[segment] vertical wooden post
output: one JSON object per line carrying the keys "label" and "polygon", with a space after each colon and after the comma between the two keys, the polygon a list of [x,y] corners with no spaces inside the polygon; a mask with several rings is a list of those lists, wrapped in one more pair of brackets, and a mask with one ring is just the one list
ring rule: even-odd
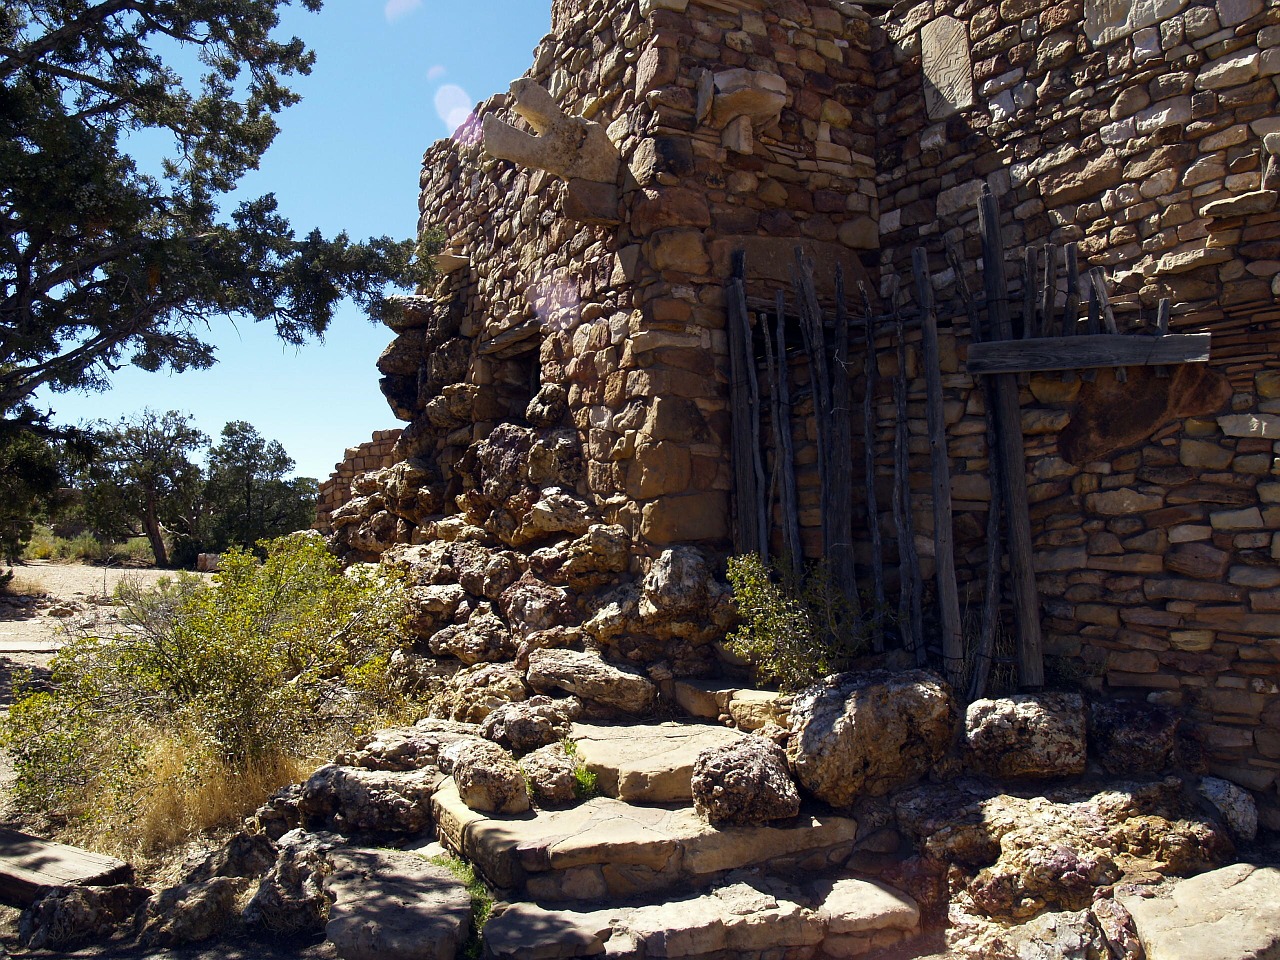
{"label": "vertical wooden post", "polygon": [[1044,285],[1040,305],[1042,336],[1051,337],[1056,335],[1055,320],[1058,268],[1058,247],[1054,244],[1050,243],[1045,245]]}
{"label": "vertical wooden post", "polygon": [[903,319],[897,305],[897,284],[895,276],[891,297],[897,345],[898,374],[893,383],[896,413],[894,444],[895,477],[893,507],[899,554],[899,583],[900,589],[898,621],[904,649],[913,653],[917,664],[922,666],[927,658],[922,629],[921,594],[918,561],[914,540],[914,528],[911,503],[910,468],[909,458],[907,354]]}
{"label": "vertical wooden post", "polygon": [[[1107,292],[1105,275],[1101,268],[1095,266],[1089,273],[1091,287],[1094,293],[1102,321],[1105,333],[1113,335],[1119,333],[1113,309]],[[1124,367],[1118,367],[1113,369],[1116,381],[1120,383],[1127,383],[1127,373]]]}
{"label": "vertical wooden post", "polygon": [[768,542],[767,513],[763,500],[766,494],[763,462],[760,450],[760,395],[744,286],[745,256],[740,252],[734,255],[734,275],[728,286],[728,330],[731,358],[731,441],[735,488],[734,542],[739,553],[756,553],[767,561]]}
{"label": "vertical wooden post", "polygon": [[794,452],[791,428],[791,406],[789,368],[786,351],[785,324],[785,299],[782,290],[777,290],[775,300],[776,322],[776,348],[779,368],[778,383],[781,434],[778,455],[781,460],[781,498],[784,552],[792,573],[799,577],[803,560],[803,552],[799,531],[797,486],[794,470]]}
{"label": "vertical wooden post", "polygon": [[[1158,304],[1156,323],[1157,335],[1162,337],[1168,335],[1171,316],[1171,304],[1169,298],[1162,298]],[[1160,378],[1167,378],[1171,375],[1168,366],[1156,366],[1155,371],[1156,376]]]}
{"label": "vertical wooden post", "polygon": [[[984,377],[981,384],[986,412],[986,436],[990,501],[986,529],[986,574],[983,605],[978,639],[973,652],[967,699],[971,702],[984,696],[993,658],[996,635],[999,623],[1002,573],[1001,564],[1001,525],[1003,521],[1003,481],[1001,475],[1001,458],[995,454],[997,447],[994,418],[996,403],[993,377]],[[969,318],[972,342],[985,340],[977,303],[969,288],[958,252],[953,244],[948,244],[948,261],[957,275],[957,287]]]}
{"label": "vertical wooden post", "polygon": [[824,536],[832,585],[844,600],[851,615],[860,620],[861,607],[857,584],[852,535],[852,510],[853,464],[851,452],[852,440],[852,397],[848,365],[849,353],[849,336],[843,268],[837,264],[835,273],[836,299],[835,309],[834,356],[831,368],[830,400],[831,432],[828,449],[819,453],[829,459],[826,473],[827,487],[823,490]]}
{"label": "vertical wooden post", "polygon": [[[998,449],[995,453],[1001,458],[1008,526],[1009,553],[1014,587],[1014,608],[1019,640],[1018,656],[1020,685],[1029,688],[1043,687],[1044,679],[1039,598],[1035,577],[1026,480],[1026,469],[1016,374],[995,375]],[[1012,334],[997,203],[989,188],[984,186],[979,208],[983,244],[984,274],[990,319],[995,339],[1010,339]]]}
{"label": "vertical wooden post", "polygon": [[1023,278],[1022,334],[1023,338],[1035,338],[1041,336],[1037,315],[1038,250],[1033,246],[1027,246],[1024,251]]}
{"label": "vertical wooden post", "polygon": [[918,247],[913,252],[913,269],[921,315],[923,361],[926,381],[928,434],[931,455],[935,556],[935,574],[942,627],[943,660],[947,681],[958,686],[963,676],[964,646],[955,568],[952,506],[950,486],[950,464],[947,446],[936,313],[926,250]]}
{"label": "vertical wooden post", "polygon": [[868,528],[871,540],[874,604],[870,625],[873,651],[879,653],[885,649],[883,622],[886,603],[883,562],[883,547],[879,521],[876,487],[876,456],[875,445],[876,435],[875,392],[878,370],[875,342],[875,317],[869,292],[864,284],[861,289],[865,315],[864,336],[864,394],[863,398],[864,472]]}

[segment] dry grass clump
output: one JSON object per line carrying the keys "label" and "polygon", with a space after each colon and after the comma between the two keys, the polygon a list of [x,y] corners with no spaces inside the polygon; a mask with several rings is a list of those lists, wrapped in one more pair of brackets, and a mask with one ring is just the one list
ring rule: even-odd
{"label": "dry grass clump", "polygon": [[391,655],[401,642],[405,600],[398,581],[373,569],[343,571],[317,536],[297,535],[266,544],[263,563],[246,553],[229,553],[214,586],[189,575],[147,589],[125,582],[119,595],[125,628],[109,636],[81,632],[53,658],[51,688],[24,690],[0,728],[16,772],[14,796],[19,806],[64,825],[65,835],[94,848],[128,857],[154,854],[206,832],[233,826],[280,787],[303,778],[340,743],[383,716],[402,714],[409,708],[392,690],[387,677]]}

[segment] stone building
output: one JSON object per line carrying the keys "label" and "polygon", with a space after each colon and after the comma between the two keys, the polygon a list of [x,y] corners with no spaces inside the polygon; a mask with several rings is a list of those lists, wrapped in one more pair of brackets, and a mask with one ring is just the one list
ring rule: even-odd
{"label": "stone building", "polygon": [[[821,304],[833,308],[835,267],[883,313],[920,247],[934,268],[960,596],[979,602],[990,491],[983,389],[965,365],[973,337],[959,288],[981,289],[977,201],[985,185],[996,195],[1006,249],[1075,243],[1083,268],[1102,268],[1120,329],[1138,333],[1154,323],[1160,299],[1171,301],[1173,331],[1213,334],[1208,363],[1020,377],[1026,478],[1046,652],[1058,672],[1101,693],[1178,706],[1196,727],[1211,771],[1257,791],[1274,828],[1280,821],[1280,356],[1280,6],[1272,0],[1016,0],[985,2],[811,0],[553,0],[551,29],[527,74],[424,156],[420,217],[448,237],[437,286],[405,301],[380,367],[383,391],[403,427],[391,466],[354,482],[357,498],[332,512],[335,544],[361,557],[391,546],[457,539],[464,527],[518,552],[557,535],[586,537],[587,514],[626,554],[612,578],[643,577],[672,547],[693,545],[713,559],[731,553],[734,502],[726,290],[735,252],[745,253],[746,292],[754,305],[791,291],[794,249],[812,258]],[[894,338],[878,329],[874,435],[855,428],[849,454],[857,463],[874,443],[884,533],[891,556],[897,548],[887,505],[892,481]],[[933,525],[919,330],[907,339],[913,511],[924,571],[929,576]],[[793,422],[801,540],[810,556],[822,552],[817,433],[802,395]],[[614,654],[673,663],[677,673],[708,669],[707,659],[636,643]],[[852,491],[859,560],[868,561],[864,490]],[[861,336],[850,354],[852,398],[865,396]],[[1015,302],[1024,296],[1018,259],[1003,264]],[[797,383],[809,378],[802,350],[790,354]],[[595,607],[558,620],[574,629]]]}

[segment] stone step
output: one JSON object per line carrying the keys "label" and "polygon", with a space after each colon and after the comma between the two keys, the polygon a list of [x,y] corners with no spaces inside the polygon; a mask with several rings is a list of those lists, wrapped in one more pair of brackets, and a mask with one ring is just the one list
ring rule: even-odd
{"label": "stone step", "polygon": [[585,911],[546,908],[534,903],[499,904],[483,931],[485,956],[494,960],[560,960],[566,958],[605,956],[614,960],[649,960],[659,958],[761,960],[795,950],[827,957],[855,957],[914,936],[920,932],[920,910],[912,898],[881,883],[842,874],[798,887],[758,871],[737,871],[710,889],[656,902]]}
{"label": "stone step", "polygon": [[704,748],[730,744],[742,738],[742,733],[722,726],[696,723],[667,722],[653,725],[600,726],[580,723],[574,724],[570,736],[576,742],[578,755],[586,767],[596,775],[600,792],[609,797],[637,804],[666,803],[689,803],[692,798],[690,785],[695,759]]}
{"label": "stone step", "polygon": [[780,873],[790,869],[817,871],[844,864],[859,838],[858,823],[850,817],[827,813],[803,813],[794,819],[767,826],[714,828],[688,807],[670,808],[637,806],[600,796],[569,810],[527,812],[519,815],[488,815],[471,810],[462,801],[451,778],[434,793],[431,806],[441,842],[470,861],[493,886],[544,901],[573,901],[631,897],[648,892],[698,886],[732,870],[767,862]]}

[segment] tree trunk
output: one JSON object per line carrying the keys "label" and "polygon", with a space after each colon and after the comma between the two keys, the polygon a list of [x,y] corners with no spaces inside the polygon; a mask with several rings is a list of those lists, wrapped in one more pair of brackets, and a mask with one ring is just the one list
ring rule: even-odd
{"label": "tree trunk", "polygon": [[150,543],[157,567],[169,567],[169,561],[160,523],[158,519],[155,498],[154,494],[149,491],[145,499],[142,521],[145,533]]}

